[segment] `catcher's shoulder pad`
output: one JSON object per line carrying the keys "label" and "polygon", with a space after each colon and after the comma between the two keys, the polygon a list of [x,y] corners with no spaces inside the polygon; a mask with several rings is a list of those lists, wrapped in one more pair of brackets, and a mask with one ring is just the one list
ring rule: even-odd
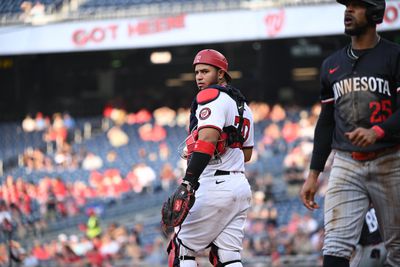
{"label": "catcher's shoulder pad", "polygon": [[213,101],[219,97],[220,92],[218,89],[212,88],[207,88],[202,90],[197,94],[197,95],[196,99],[197,103],[203,105]]}

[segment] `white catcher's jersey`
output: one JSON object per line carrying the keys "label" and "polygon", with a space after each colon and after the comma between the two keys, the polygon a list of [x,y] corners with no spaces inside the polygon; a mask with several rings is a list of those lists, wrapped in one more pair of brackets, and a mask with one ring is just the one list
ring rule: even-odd
{"label": "white catcher's jersey", "polygon": [[[239,123],[239,116],[236,102],[227,94],[221,91],[217,99],[203,105],[198,105],[196,112],[196,116],[198,120],[198,124],[197,129],[208,127],[214,128],[222,132],[223,127],[233,126],[237,127]],[[225,153],[221,156],[214,156],[210,161],[208,165],[203,172],[201,176],[207,176],[214,175],[215,171],[218,170],[238,172],[244,172],[244,156],[242,150],[238,148],[230,148],[228,147]],[[252,148],[254,145],[254,135],[253,116],[251,110],[246,103],[243,114],[243,122],[242,133],[245,140],[243,146],[245,148]]]}
{"label": "white catcher's jersey", "polygon": [[[251,189],[244,173],[244,158],[243,151],[238,148],[227,148],[226,152],[221,156],[214,156],[209,163],[199,178],[200,185],[195,194],[196,200],[187,217],[181,226],[175,228],[178,240],[186,247],[195,252],[201,251],[212,243],[220,249],[227,251],[238,251],[242,250],[242,243],[244,236],[244,230],[247,212],[251,202]],[[239,116],[236,102],[225,92],[220,91],[217,99],[203,105],[199,104],[196,111],[196,115],[198,122],[197,129],[201,129],[207,127],[211,127],[219,130],[232,125],[237,126],[239,122]],[[253,147],[254,143],[253,117],[249,107],[245,105],[243,117],[243,130],[245,141],[243,147]],[[225,175],[220,175],[214,176],[217,170],[231,172]]]}

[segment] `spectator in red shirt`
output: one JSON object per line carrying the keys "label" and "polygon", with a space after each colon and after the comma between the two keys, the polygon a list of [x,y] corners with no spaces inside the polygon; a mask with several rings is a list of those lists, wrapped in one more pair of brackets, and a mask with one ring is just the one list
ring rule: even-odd
{"label": "spectator in red shirt", "polygon": [[34,241],[34,245],[32,249],[32,253],[34,257],[40,261],[48,261],[50,258],[50,254],[46,249],[38,240]]}
{"label": "spectator in red shirt", "polygon": [[105,262],[105,257],[101,254],[96,246],[94,246],[93,249],[86,254],[87,261],[88,261],[91,267],[103,267]]}
{"label": "spectator in red shirt", "polygon": [[167,133],[165,129],[161,126],[156,124],[154,126],[150,123],[146,123],[139,128],[139,134],[140,138],[144,141],[149,141],[158,142],[166,139]]}
{"label": "spectator in red shirt", "polygon": [[66,198],[67,194],[67,188],[63,180],[59,177],[56,177],[58,178],[52,180],[52,185],[53,191],[57,199],[57,200],[62,201]]}
{"label": "spectator in red shirt", "polygon": [[172,164],[166,163],[162,166],[162,168],[160,172],[160,176],[162,189],[167,191],[176,180],[176,175],[175,177],[174,171],[171,165]]}
{"label": "spectator in red shirt", "polygon": [[287,121],[286,120],[282,129],[282,136],[285,140],[287,143],[291,143],[299,138],[300,127],[298,123],[292,122],[288,120]]}

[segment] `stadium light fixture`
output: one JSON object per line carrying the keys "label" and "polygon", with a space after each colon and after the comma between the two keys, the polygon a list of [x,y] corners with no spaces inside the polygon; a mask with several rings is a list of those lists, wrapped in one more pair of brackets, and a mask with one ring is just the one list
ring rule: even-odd
{"label": "stadium light fixture", "polygon": [[318,69],[314,67],[301,67],[297,68],[293,68],[292,71],[292,76],[293,80],[298,81],[314,80],[318,74]]}
{"label": "stadium light fixture", "polygon": [[183,83],[181,79],[168,79],[167,81],[166,79],[165,85],[168,87],[178,87],[183,86]]}
{"label": "stadium light fixture", "polygon": [[232,79],[238,79],[242,78],[242,72],[240,71],[229,71],[229,75],[230,75]]}
{"label": "stadium light fixture", "polygon": [[180,75],[180,79],[183,81],[190,81],[190,82],[195,80],[195,74],[193,73],[181,73]]}
{"label": "stadium light fixture", "polygon": [[171,52],[167,51],[160,51],[156,52],[152,52],[150,56],[150,59],[153,64],[167,64],[171,62],[172,56]]}

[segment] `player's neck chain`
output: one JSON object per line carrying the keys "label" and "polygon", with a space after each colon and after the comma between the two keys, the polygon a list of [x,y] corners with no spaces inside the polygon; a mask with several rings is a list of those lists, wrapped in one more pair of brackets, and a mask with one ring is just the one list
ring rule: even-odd
{"label": "player's neck chain", "polygon": [[356,55],[355,54],[351,46],[350,46],[348,50],[348,55],[351,59],[356,60],[360,57]]}
{"label": "player's neck chain", "polygon": [[[348,50],[347,53],[350,58],[354,60],[356,60],[360,57],[359,56],[355,54],[353,49],[352,46],[353,45],[350,45]],[[376,46],[379,42],[380,42],[381,38],[378,34],[378,38],[374,46],[375,48]]]}

